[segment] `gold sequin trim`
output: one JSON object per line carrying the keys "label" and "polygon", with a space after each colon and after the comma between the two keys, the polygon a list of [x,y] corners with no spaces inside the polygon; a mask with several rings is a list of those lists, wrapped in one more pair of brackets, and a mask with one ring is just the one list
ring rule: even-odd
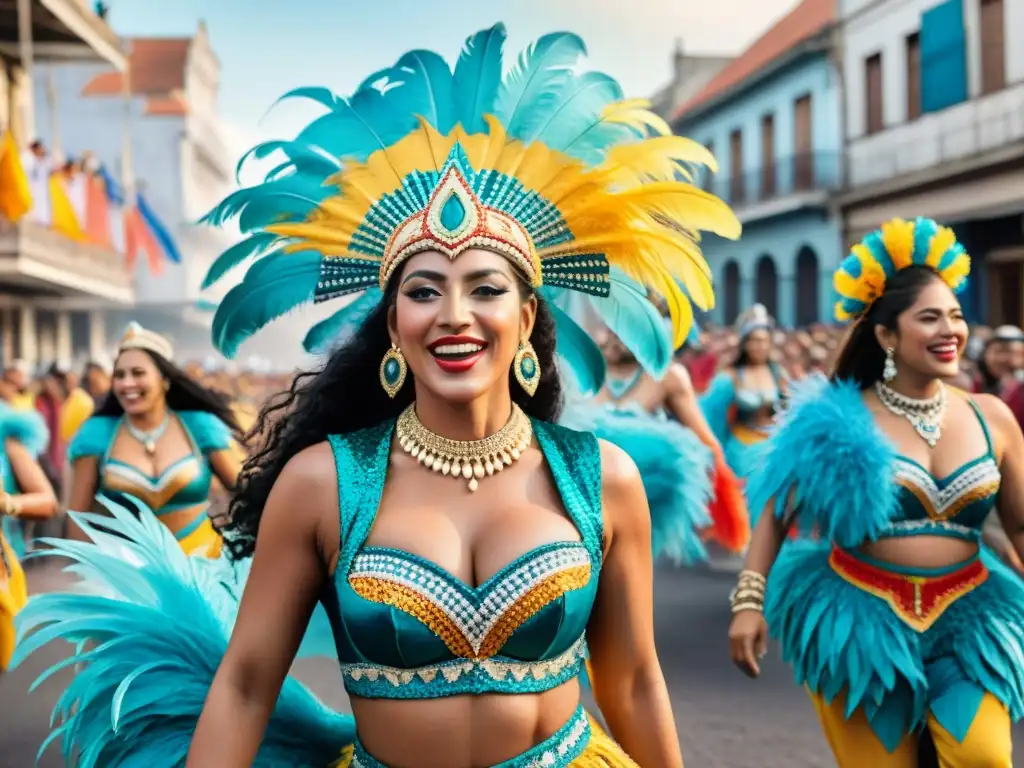
{"label": "gold sequin trim", "polygon": [[489,632],[482,644],[478,655],[482,658],[488,658],[497,654],[511,635],[541,609],[566,593],[586,586],[589,581],[591,570],[589,565],[583,565],[564,570],[546,577],[510,606]]}
{"label": "gold sequin trim", "polygon": [[472,647],[461,631],[442,609],[412,589],[396,582],[373,577],[351,576],[348,581],[353,590],[361,597],[375,603],[388,605],[398,609],[412,616],[421,622],[439,637],[454,655],[464,658],[472,658],[474,655]]}

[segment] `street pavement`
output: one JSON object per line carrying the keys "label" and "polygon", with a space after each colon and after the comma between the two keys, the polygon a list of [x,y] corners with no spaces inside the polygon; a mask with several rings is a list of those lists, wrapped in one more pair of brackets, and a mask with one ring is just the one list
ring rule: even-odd
{"label": "street pavement", "polygon": [[[670,691],[687,768],[826,768],[834,765],[804,693],[794,684],[775,647],[764,661],[762,678],[750,681],[733,668],[728,658],[726,636],[729,614],[726,601],[735,577],[733,573],[663,568],[656,573],[655,616],[658,649]],[[25,667],[0,678],[0,768],[31,768],[38,747],[46,736],[51,706],[71,673],[60,673],[29,695],[26,688],[43,667],[61,658],[57,646],[45,649]],[[297,663],[295,673],[328,704],[339,709],[348,709],[337,668],[327,660],[307,660]],[[47,565],[35,565],[28,573],[33,592],[52,590],[66,582],[62,574]],[[39,764],[43,768],[61,768],[59,748],[50,750]],[[1015,742],[1024,745],[1024,727],[1015,729]]]}

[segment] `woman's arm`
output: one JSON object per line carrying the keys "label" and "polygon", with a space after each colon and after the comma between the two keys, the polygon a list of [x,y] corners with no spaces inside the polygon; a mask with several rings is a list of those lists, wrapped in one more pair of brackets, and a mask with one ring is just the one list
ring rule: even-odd
{"label": "woman's arm", "polygon": [[[271,492],[260,522],[254,558],[229,645],[212,684],[189,751],[187,765],[191,768],[248,768],[253,763],[283,683],[297,651],[329,571],[339,541],[336,470],[329,444],[321,443],[298,454],[284,467]],[[333,520],[333,529],[326,523]]]}
{"label": "woman's arm", "polygon": [[602,496],[606,538],[606,550],[597,599],[588,629],[588,640],[595,696],[615,738],[642,768],[682,768],[683,764],[669,697],[654,643],[653,612],[653,574],[650,515],[640,474],[635,465],[621,449],[602,442]]}
{"label": "woman's arm", "polygon": [[998,453],[1001,477],[1000,490],[996,506],[1004,529],[1018,558],[1024,559],[1024,436],[1014,414],[1005,403],[993,396],[977,395],[975,399],[981,408],[994,435]]}
{"label": "woman's arm", "polygon": [[[89,511],[93,508],[98,486],[99,458],[94,455],[84,455],[74,461],[72,465],[72,474],[71,487],[68,499],[68,509],[72,511],[81,512]],[[68,515],[67,526],[67,537],[72,540],[83,541],[89,540],[72,519]]]}
{"label": "woman's arm", "polygon": [[689,374],[685,367],[679,364],[672,364],[664,379],[666,394],[666,405],[671,414],[683,425],[692,430],[705,445],[719,452],[721,447],[700,406]]}
{"label": "woman's arm", "polygon": [[4,443],[5,451],[20,492],[11,496],[18,509],[18,516],[27,519],[43,519],[51,517],[57,510],[57,500],[51,485],[40,465],[20,442],[8,438]]}

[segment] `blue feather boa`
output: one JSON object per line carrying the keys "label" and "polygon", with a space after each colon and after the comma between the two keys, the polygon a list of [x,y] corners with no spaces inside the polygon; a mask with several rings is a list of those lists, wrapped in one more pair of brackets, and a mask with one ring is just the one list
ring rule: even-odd
{"label": "blue feather boa", "polygon": [[712,493],[713,455],[693,431],[665,417],[652,416],[639,409],[617,409],[611,406],[576,403],[569,407],[561,420],[562,424],[581,431],[587,431],[618,446],[634,460],[641,474],[650,509],[653,555],[664,555],[681,564],[703,562],[708,557],[699,532],[712,524],[708,509]]}
{"label": "blue feather boa", "polygon": [[803,529],[817,528],[823,538],[831,540],[841,547],[853,547],[879,538],[898,511],[898,496],[895,481],[895,450],[863,403],[861,391],[854,384],[829,382],[820,375],[790,385],[790,405],[773,428],[771,437],[757,447],[757,470],[748,480],[747,492],[751,510],[761,511],[770,505],[778,517],[795,512],[798,525]]}
{"label": "blue feather boa", "polygon": [[[167,528],[143,506],[133,511],[105,500],[112,517],[71,512],[76,523],[93,540],[88,543],[54,539],[43,540],[52,549],[39,552],[72,560],[68,570],[85,579],[79,592],[34,595],[17,618],[18,638],[12,668],[52,640],[63,639],[77,648],[71,656],[43,672],[33,689],[60,669],[79,664],[81,668],[55,705],[53,722],[60,723],[40,749],[41,756],[53,742],[61,740],[65,764],[89,768],[101,766],[181,766],[184,762],[193,733],[215,673],[227,647],[248,565],[186,557]],[[337,759],[343,746],[352,743],[355,734],[354,719],[325,708],[298,680],[286,679],[254,765],[269,768],[285,765],[321,768]],[[327,648],[324,636],[317,639],[321,648]]]}

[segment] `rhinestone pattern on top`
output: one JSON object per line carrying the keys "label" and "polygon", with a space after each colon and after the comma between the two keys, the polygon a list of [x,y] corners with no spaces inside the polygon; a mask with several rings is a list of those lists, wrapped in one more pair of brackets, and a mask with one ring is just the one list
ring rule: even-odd
{"label": "rhinestone pattern on top", "polygon": [[971,503],[995,495],[999,490],[1001,478],[998,466],[989,456],[961,471],[948,483],[940,486],[928,472],[917,464],[902,457],[897,457],[896,482],[911,491],[922,503],[930,517],[937,519],[950,519]]}
{"label": "rhinestone pattern on top", "polygon": [[[491,656],[501,649],[496,643],[488,642],[494,633],[502,643],[512,631],[548,602],[566,591],[586,585],[590,572],[590,556],[583,543],[566,543],[540,548],[515,561],[479,587],[472,588],[425,560],[382,548],[368,548],[355,557],[348,577],[349,583],[362,597],[395,606],[419,618],[447,642],[453,653],[467,657]],[[540,605],[522,606],[522,600],[548,582],[553,588]],[[396,592],[380,587],[382,583],[399,587]],[[517,621],[511,624],[504,621],[513,612]]]}

